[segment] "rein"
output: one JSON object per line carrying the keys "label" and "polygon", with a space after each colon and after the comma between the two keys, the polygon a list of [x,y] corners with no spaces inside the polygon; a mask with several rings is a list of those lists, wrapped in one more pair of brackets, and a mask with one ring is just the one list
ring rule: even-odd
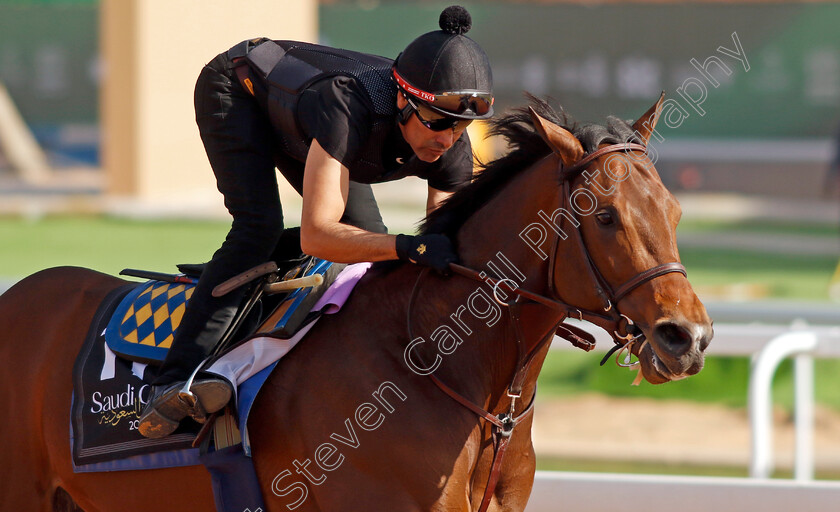
{"label": "rein", "polygon": [[[433,383],[452,399],[491,424],[494,453],[489,477],[478,512],[486,512],[501,474],[502,461],[514,429],[518,422],[532,414],[536,392],[527,406],[519,415],[514,416],[516,402],[521,396],[527,372],[534,357],[552,340],[555,333],[569,340],[576,346],[588,351],[594,349],[595,341],[591,335],[569,325],[561,325],[566,318],[572,316],[592,323],[610,332],[615,344],[604,361],[617,350],[631,349],[634,342],[644,339],[644,333],[635,335],[629,331],[634,324],[632,320],[618,311],[618,303],[633,290],[647,282],[670,273],[687,274],[684,266],[678,262],[665,263],[641,272],[614,289],[610,285],[593,261],[580,230],[580,224],[575,211],[574,233],[597,292],[606,301],[602,311],[592,311],[566,303],[559,298],[554,286],[553,269],[561,238],[558,233],[555,239],[555,247],[549,267],[548,287],[553,297],[548,297],[519,288],[511,279],[493,277],[460,264],[450,263],[450,270],[455,274],[492,285],[494,300],[507,309],[518,352],[518,360],[513,377],[506,391],[511,400],[509,411],[495,415],[472,402],[445,384],[433,374],[428,374]],[[537,303],[559,312],[559,321],[532,346],[527,347],[523,344],[519,314],[523,301]],[[648,151],[645,146],[633,143],[607,145],[586,156],[567,169],[560,168],[560,177],[563,187],[561,207],[569,205],[571,200],[570,181],[580,173],[594,160],[606,154],[635,150]],[[418,294],[420,282],[429,269],[423,269],[418,276],[409,302],[407,323],[409,339],[413,339],[411,331],[411,311]],[[514,300],[506,301],[498,296],[503,284],[505,293],[515,294]]]}

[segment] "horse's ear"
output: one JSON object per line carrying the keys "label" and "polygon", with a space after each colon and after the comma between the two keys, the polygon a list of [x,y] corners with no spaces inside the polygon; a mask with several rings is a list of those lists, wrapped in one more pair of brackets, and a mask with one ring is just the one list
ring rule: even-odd
{"label": "horse's ear", "polygon": [[633,128],[640,136],[643,140],[645,145],[647,144],[651,135],[654,131],[657,123],[663,102],[664,102],[665,92],[662,91],[658,101],[644,114],[634,123]]}
{"label": "horse's ear", "polygon": [[534,125],[544,140],[549,146],[561,159],[565,167],[569,167],[581,159],[585,153],[584,149],[576,137],[569,131],[543,118],[531,107],[529,107],[530,114]]}

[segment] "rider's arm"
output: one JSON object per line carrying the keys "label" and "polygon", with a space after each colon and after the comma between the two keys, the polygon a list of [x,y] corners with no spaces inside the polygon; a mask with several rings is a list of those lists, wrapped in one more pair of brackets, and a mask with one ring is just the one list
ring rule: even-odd
{"label": "rider's arm", "polygon": [[350,263],[397,259],[395,243],[396,236],[374,233],[339,222],[344,212],[347,200],[349,181],[349,170],[324,150],[313,138],[305,166],[303,185],[303,200],[301,224],[301,247],[305,253],[335,262]]}
{"label": "rider's arm", "polygon": [[431,213],[435,209],[444,201],[451,196],[453,192],[448,192],[436,189],[430,186],[428,188],[428,192],[426,210],[427,215]]}

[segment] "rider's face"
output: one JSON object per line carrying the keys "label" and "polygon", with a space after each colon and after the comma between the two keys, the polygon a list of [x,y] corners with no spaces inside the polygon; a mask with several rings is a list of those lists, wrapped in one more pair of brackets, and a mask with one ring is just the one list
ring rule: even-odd
{"label": "rider's face", "polygon": [[[467,124],[459,124],[453,128],[440,131],[433,131],[422,124],[414,112],[405,123],[399,125],[403,136],[419,159],[426,162],[433,162],[440,158],[460,138]],[[401,109],[407,105],[407,100],[399,93],[397,99],[397,106]]]}

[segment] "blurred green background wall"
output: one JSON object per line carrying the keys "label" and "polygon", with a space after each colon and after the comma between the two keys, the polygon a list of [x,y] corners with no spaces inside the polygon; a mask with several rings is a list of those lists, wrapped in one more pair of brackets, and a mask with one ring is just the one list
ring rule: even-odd
{"label": "blurred green background wall", "polygon": [[[469,35],[485,46],[493,64],[500,107],[523,104],[522,89],[553,96],[581,119],[601,119],[607,112],[633,118],[648,107],[661,89],[671,98],[681,100],[676,91],[688,77],[703,78],[689,62],[693,58],[701,63],[714,54],[733,71],[729,76],[713,65],[710,70],[721,86],[715,88],[705,80],[708,95],[702,107],[708,113],[702,118],[684,102],[690,115],[679,128],[662,132],[665,137],[833,137],[840,121],[840,5],[819,3],[729,4],[608,4],[593,6],[558,3],[467,2],[475,23]],[[0,5],[0,75],[27,121],[36,128],[66,124],[95,124],[97,117],[97,80],[102,70],[97,55],[97,0],[1,0]],[[446,2],[335,2],[320,7],[321,42],[394,57],[417,35],[436,28],[437,17]],[[739,61],[718,52],[718,46],[735,49],[731,34],[736,33],[750,66],[747,72]],[[284,34],[267,34],[282,39]]]}
{"label": "blurred green background wall", "polygon": [[[473,17],[473,29],[468,34],[485,47],[493,67],[498,100],[503,107],[523,103],[521,90],[555,97],[580,119],[598,120],[608,113],[634,119],[649,107],[662,89],[670,98],[681,99],[675,92],[688,77],[703,77],[689,62],[693,58],[702,63],[715,54],[730,68],[730,75],[711,65],[711,75],[721,83],[717,89],[704,80],[709,95],[702,107],[707,113],[703,119],[689,107],[690,117],[677,129],[662,132],[665,137],[833,137],[840,122],[840,4],[712,4],[704,3],[579,5],[558,3],[482,2],[467,5]],[[326,43],[394,57],[415,35],[434,28],[443,2],[404,3],[383,1],[366,10],[364,2],[345,2],[321,7],[321,34]],[[750,69],[746,72],[741,63],[718,52],[719,45],[734,51],[733,31],[742,44]]]}
{"label": "blurred green background wall", "polygon": [[102,68],[98,56],[98,2],[94,0],[0,0],[0,81],[6,86],[18,109],[43,146],[52,152],[57,164],[83,162],[96,164],[98,157],[98,84]]}

